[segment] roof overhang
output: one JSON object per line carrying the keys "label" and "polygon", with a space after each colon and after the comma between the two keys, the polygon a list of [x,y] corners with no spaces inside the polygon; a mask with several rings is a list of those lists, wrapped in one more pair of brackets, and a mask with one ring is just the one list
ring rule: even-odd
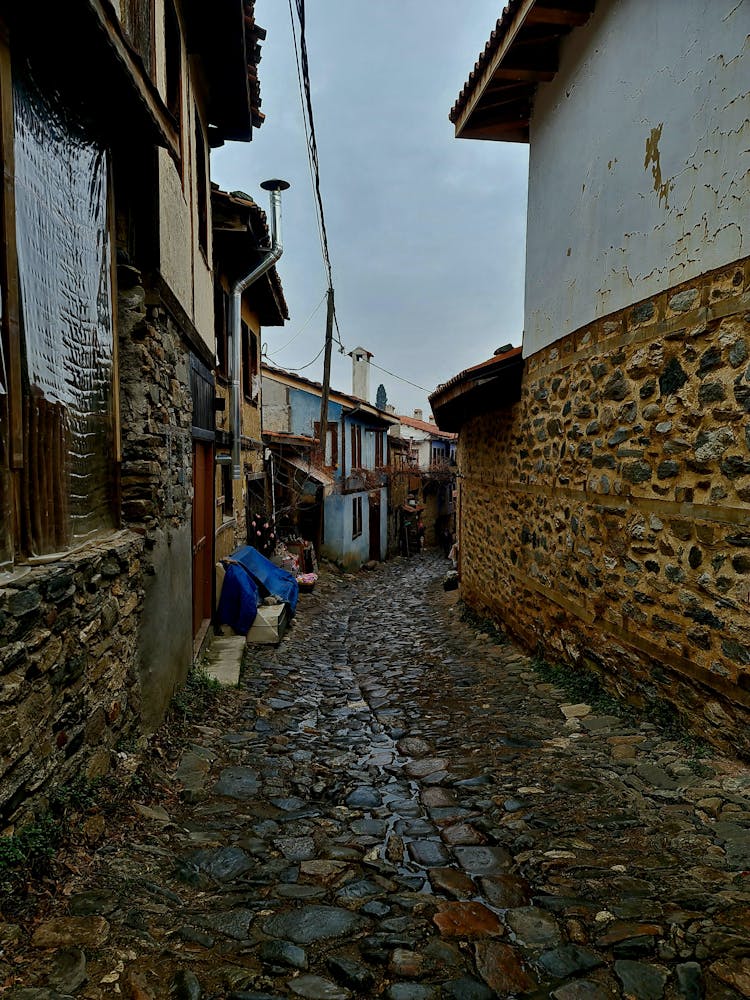
{"label": "roof overhang", "polygon": [[33,58],[34,74],[40,83],[60,91],[93,123],[98,134],[109,144],[127,143],[142,147],[150,143],[166,148],[175,156],[179,155],[179,137],[176,124],[144,67],[140,57],[131,46],[109,0],[81,0],[68,4],[46,5],[42,18],[36,5],[0,0],[0,16],[9,27],[15,58],[22,59],[24,52]]}
{"label": "roof overhang", "polygon": [[[265,211],[248,196],[229,193],[212,187],[212,224],[214,268],[231,282],[249,273],[265,256],[271,244],[271,239]],[[281,326],[289,317],[282,285],[275,265],[249,288],[247,294],[263,326]]]}
{"label": "roof overhang", "polygon": [[311,464],[303,458],[295,456],[285,455],[281,460],[303,474],[308,479],[323,486],[327,496],[332,490],[334,483],[333,478],[325,472]]}
{"label": "roof overhang", "polygon": [[315,437],[294,434],[285,432],[279,432],[264,430],[262,435],[264,443],[270,447],[274,447],[287,446],[303,450],[310,450],[314,447],[319,446],[319,440]]}
{"label": "roof overhang", "polygon": [[344,415],[353,418],[371,426],[383,428],[389,428],[399,423],[398,418],[387,414],[380,411],[376,411],[368,407],[358,405],[344,411]]}
{"label": "roof overhang", "polygon": [[534,95],[539,83],[550,82],[557,72],[560,41],[575,28],[585,24],[593,12],[596,0],[509,0],[474,68],[450,112],[449,119],[454,124],[456,137],[522,142],[528,142],[530,121]]}
{"label": "roof overhang", "polygon": [[510,407],[520,399],[522,374],[524,365],[521,347],[516,347],[462,372],[433,392],[429,398],[433,414],[440,428],[447,431],[458,432],[465,422],[475,416]]}
{"label": "roof overhang", "polygon": [[259,42],[265,38],[265,31],[254,23],[254,0],[212,0],[211,4],[202,0],[183,0],[182,7],[186,21],[188,51],[201,57],[208,84],[208,121],[212,127],[211,143],[218,146],[223,140],[249,141],[252,137],[252,128],[262,125],[263,117],[260,111],[260,94],[257,75],[257,64],[260,57]]}

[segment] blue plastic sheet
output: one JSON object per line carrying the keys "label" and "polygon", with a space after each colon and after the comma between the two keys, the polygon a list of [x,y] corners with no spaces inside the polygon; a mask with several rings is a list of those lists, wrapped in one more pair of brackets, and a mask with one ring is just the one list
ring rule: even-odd
{"label": "blue plastic sheet", "polygon": [[291,614],[295,613],[298,601],[299,591],[298,585],[295,577],[285,570],[278,567],[253,547],[247,545],[237,550],[232,554],[231,559],[241,564],[259,585],[262,593],[267,593],[281,599],[289,606]]}
{"label": "blue plastic sheet", "polygon": [[227,625],[239,634],[247,634],[256,616],[259,602],[258,588],[248,571],[240,565],[228,560],[225,564],[226,569],[217,614],[218,624]]}

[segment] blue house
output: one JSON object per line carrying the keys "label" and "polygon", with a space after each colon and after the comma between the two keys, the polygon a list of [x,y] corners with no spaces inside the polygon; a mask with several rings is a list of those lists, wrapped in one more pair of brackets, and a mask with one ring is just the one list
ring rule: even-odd
{"label": "blue house", "polygon": [[388,541],[388,429],[399,420],[356,396],[330,390],[326,442],[320,441],[321,384],[281,369],[262,367],[262,400],[263,436],[272,465],[274,519],[281,535],[296,534],[312,543],[320,554],[353,569],[370,560],[384,560]]}

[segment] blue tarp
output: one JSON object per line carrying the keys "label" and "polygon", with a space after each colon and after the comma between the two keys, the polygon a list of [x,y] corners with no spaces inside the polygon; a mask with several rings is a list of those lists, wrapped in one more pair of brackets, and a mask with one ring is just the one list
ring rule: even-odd
{"label": "blue tarp", "polygon": [[233,562],[226,562],[224,579],[217,614],[218,624],[230,626],[236,633],[247,634],[256,616],[259,599],[258,587],[249,573],[244,567]]}
{"label": "blue tarp", "polygon": [[245,546],[235,551],[230,558],[243,566],[259,586],[261,594],[265,596],[266,592],[284,601],[289,606],[291,614],[295,613],[298,601],[299,591],[298,585],[295,577],[287,571],[278,567],[253,547]]}

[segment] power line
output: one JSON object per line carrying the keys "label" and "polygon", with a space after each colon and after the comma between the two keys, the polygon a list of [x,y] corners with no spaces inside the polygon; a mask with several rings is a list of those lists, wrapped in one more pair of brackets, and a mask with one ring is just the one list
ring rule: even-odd
{"label": "power line", "polygon": [[274,357],[283,351],[295,341],[305,330],[326,299],[327,292],[326,290],[320,300],[297,333],[281,347],[277,348],[271,353],[267,353],[269,357]]}
{"label": "power line", "polygon": [[432,391],[384,368],[370,361],[370,365],[388,375],[423,391],[429,395]]}
{"label": "power line", "polygon": [[291,372],[299,372],[304,370],[312,366],[318,359],[323,352],[325,348],[325,343],[319,351],[315,357],[311,361],[306,364],[302,366],[296,367],[289,367],[285,366],[284,370]]}
{"label": "power line", "polygon": [[309,74],[309,65],[305,29],[306,25],[305,0],[295,0],[295,4],[299,23],[299,47],[293,24],[293,32],[299,84],[306,118],[306,132],[309,158],[316,201],[324,264],[328,275],[329,288],[333,286],[332,270],[320,183],[320,170]]}

